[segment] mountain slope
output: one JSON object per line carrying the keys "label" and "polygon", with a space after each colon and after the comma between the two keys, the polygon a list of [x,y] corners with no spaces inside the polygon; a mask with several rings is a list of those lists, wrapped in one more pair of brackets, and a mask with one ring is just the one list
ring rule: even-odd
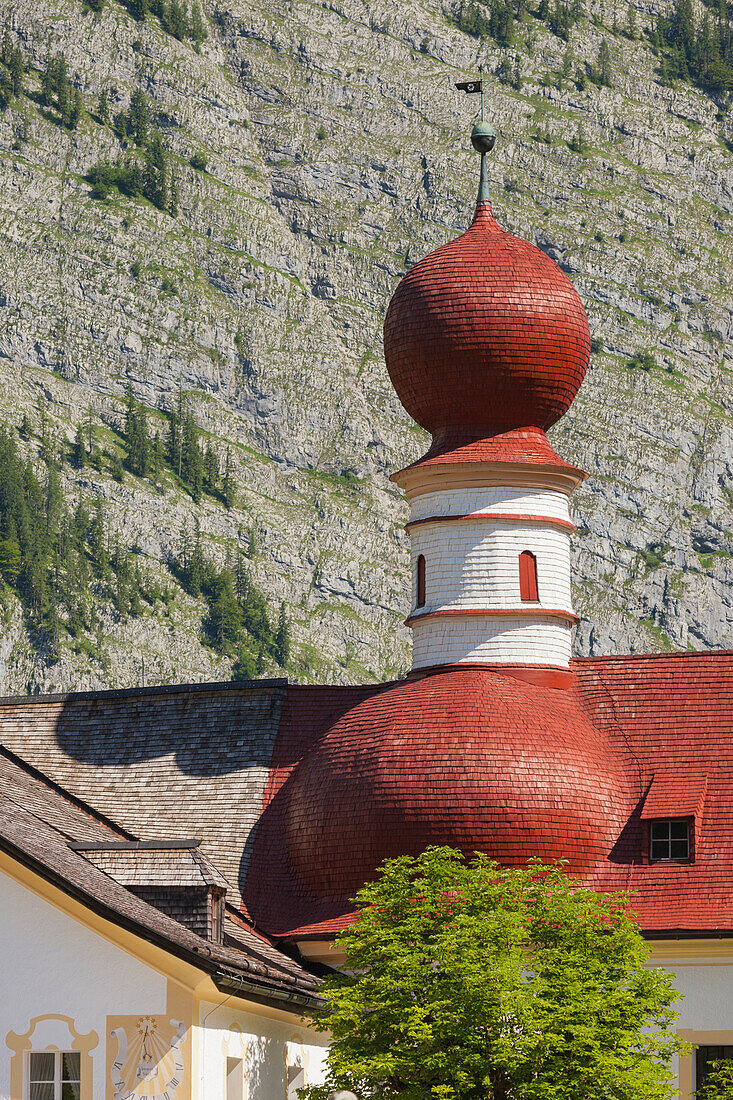
{"label": "mountain slope", "polygon": [[[68,502],[101,500],[108,527],[177,593],[169,616],[152,605],[134,620],[102,610],[103,661],[63,633],[52,654],[9,595],[2,676],[8,691],[136,683],[145,651],[148,680],[227,678],[233,662],[205,640],[206,604],[182,591],[172,570],[185,529],[198,518],[208,555],[222,565],[254,533],[251,573],[276,611],[285,600],[294,633],[289,674],[305,679],[358,679],[393,675],[408,665],[409,568],[404,505],[386,478],[425,449],[426,436],[407,419],[389,385],[381,352],[381,319],[399,275],[422,254],[464,229],[471,215],[478,166],[467,142],[475,102],[458,95],[452,83],[483,63],[495,74],[507,58],[513,84],[492,77],[487,107],[500,136],[491,163],[495,215],[509,230],[539,243],[569,272],[587,307],[596,349],[587,382],[552,442],[592,475],[575,497],[578,652],[729,645],[733,572],[730,352],[733,307],[729,285],[733,170],[725,113],[710,96],[681,81],[668,88],[647,40],[613,33],[609,9],[592,3],[570,32],[570,48],[533,14],[524,14],[509,49],[464,33],[440,4],[287,0],[203,6],[207,38],[199,45],[172,36],[153,13],[140,21],[115,0],[96,13],[76,0],[0,3],[11,37],[31,64],[23,93],[0,116],[3,247],[0,256],[0,417],[18,425],[26,412],[33,425],[25,450],[38,452],[42,408],[67,454],[88,408],[110,459],[100,470],[63,463],[61,475]],[[161,487],[127,472],[121,485],[113,477],[129,384],[162,436],[180,395],[222,462],[228,449],[239,493],[229,511],[210,493],[196,503],[171,464]],[[93,166],[147,156],[97,119],[99,92],[108,92],[111,115],[127,112],[135,89],[143,90],[178,192],[176,218],[140,196],[111,191],[102,201],[86,178]],[[57,106],[43,103],[41,76],[49,57],[63,53],[83,108],[75,130],[60,125]],[[595,70],[604,38],[610,49],[611,88],[578,77]],[[639,30],[652,23],[648,7],[635,8]]]}

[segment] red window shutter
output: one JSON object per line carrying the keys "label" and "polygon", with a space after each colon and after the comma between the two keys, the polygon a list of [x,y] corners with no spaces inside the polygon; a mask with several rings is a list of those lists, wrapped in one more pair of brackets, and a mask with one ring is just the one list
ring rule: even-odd
{"label": "red window shutter", "polygon": [[519,556],[519,566],[520,594],[521,600],[526,602],[533,601],[538,601],[537,568],[535,555],[529,551],[522,551]]}
{"label": "red window shutter", "polygon": [[416,602],[418,607],[424,606],[426,599],[426,580],[425,557],[419,554],[417,561],[417,598]]}

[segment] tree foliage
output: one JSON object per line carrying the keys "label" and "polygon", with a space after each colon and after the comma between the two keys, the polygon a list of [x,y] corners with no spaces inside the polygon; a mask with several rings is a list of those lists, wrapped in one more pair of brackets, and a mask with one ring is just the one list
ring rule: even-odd
{"label": "tree foliage", "polygon": [[208,614],[205,626],[209,642],[221,653],[235,657],[234,679],[251,679],[262,672],[267,656],[283,667],[288,663],[290,652],[290,627],[283,604],[280,609],[277,627],[273,629],[266,598],[252,578],[249,564],[243,553],[239,553],[234,571],[229,564],[220,567],[204,553],[200,528],[197,521],[193,535],[186,525],[182,531],[180,552],[175,564],[176,570],[186,590],[193,596],[205,595],[208,606]]}
{"label": "tree foliage", "polygon": [[6,27],[0,49],[0,109],[5,110],[13,100],[18,98],[23,94],[24,90],[26,67],[26,60],[22,49],[12,41],[8,30]]}
{"label": "tree foliage", "polygon": [[704,1081],[695,1094],[697,1100],[733,1100],[733,1061],[727,1060],[719,1060],[711,1063],[707,1068]]}
{"label": "tree foliage", "polygon": [[41,76],[41,90],[42,98],[46,106],[57,110],[62,124],[65,128],[72,130],[76,129],[83,111],[83,98],[80,90],[70,79],[66,57],[61,53],[49,57]]}
{"label": "tree foliage", "polygon": [[713,8],[713,13],[705,12],[700,18],[696,18],[692,0],[675,0],[671,14],[667,16],[660,16],[656,33],[657,40],[666,43],[670,50],[670,62],[663,66],[663,75],[669,80],[676,78],[691,81],[708,90],[719,93],[733,90],[733,26],[730,0],[717,0],[707,5]]}
{"label": "tree foliage", "polygon": [[685,1046],[672,1031],[676,994],[667,973],[647,967],[648,949],[628,912],[626,895],[601,895],[579,887],[558,865],[503,869],[482,854],[467,862],[457,850],[430,847],[420,856],[385,861],[380,877],[357,894],[358,919],[336,941],[346,955],[345,972],[325,980],[326,1009],[313,1017],[316,1028],[332,1032],[327,1084],[302,1090],[301,1096],[321,1100],[334,1088],[347,1088],[364,1098],[412,1100],[669,1100],[670,1090],[669,1058]]}
{"label": "tree foliage", "polygon": [[[15,430],[0,424],[0,590],[4,584],[15,592],[38,641],[56,651],[63,634],[74,638],[98,625],[98,607],[108,602],[121,618],[142,613],[142,598],[152,603],[157,596],[155,584],[142,575],[131,554],[110,537],[98,502],[91,511],[85,502],[79,502],[73,510],[65,503],[59,470],[63,455],[51,437],[46,416],[42,413],[40,429],[41,465],[21,455]],[[70,454],[76,466],[84,466],[97,457],[90,412],[77,430]],[[32,432],[26,416],[23,435],[27,440]]]}

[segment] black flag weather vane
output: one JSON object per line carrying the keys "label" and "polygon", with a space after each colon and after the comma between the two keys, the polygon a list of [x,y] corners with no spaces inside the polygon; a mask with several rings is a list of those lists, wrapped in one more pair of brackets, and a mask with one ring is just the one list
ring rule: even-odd
{"label": "black flag weather vane", "polygon": [[482,121],[484,121],[484,97],[483,74],[483,66],[479,66],[479,70],[482,75],[477,79],[455,83],[456,89],[463,91],[468,94],[480,94],[481,99],[480,104],[480,116]]}

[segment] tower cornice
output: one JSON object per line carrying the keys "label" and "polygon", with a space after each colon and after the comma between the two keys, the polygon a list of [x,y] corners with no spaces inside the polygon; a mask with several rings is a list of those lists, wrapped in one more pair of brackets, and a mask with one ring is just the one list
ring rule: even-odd
{"label": "tower cornice", "polygon": [[456,490],[480,487],[515,487],[560,492],[569,497],[588,475],[579,468],[568,465],[483,461],[479,462],[458,462],[415,464],[392,474],[389,478],[403,490],[408,500],[426,493],[442,490]]}

